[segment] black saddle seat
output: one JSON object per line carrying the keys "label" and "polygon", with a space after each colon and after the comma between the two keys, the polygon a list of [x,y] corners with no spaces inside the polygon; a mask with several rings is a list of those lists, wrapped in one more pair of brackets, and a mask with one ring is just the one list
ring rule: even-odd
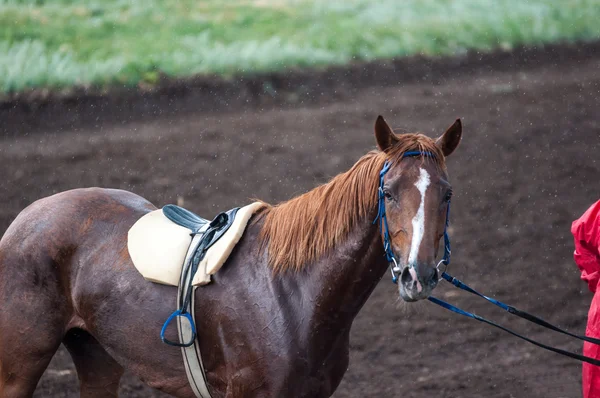
{"label": "black saddle seat", "polygon": [[172,204],[168,204],[162,208],[163,214],[169,219],[175,223],[188,229],[192,230],[194,234],[211,222],[186,209]]}
{"label": "black saddle seat", "polygon": [[207,220],[184,208],[170,204],[169,203],[162,208],[163,214],[171,221],[192,231],[191,235],[193,236],[199,233],[203,233],[209,230],[209,235],[205,243],[206,250],[219,239],[229,228],[232,225],[239,208],[235,208],[228,211],[219,213],[212,221]]}

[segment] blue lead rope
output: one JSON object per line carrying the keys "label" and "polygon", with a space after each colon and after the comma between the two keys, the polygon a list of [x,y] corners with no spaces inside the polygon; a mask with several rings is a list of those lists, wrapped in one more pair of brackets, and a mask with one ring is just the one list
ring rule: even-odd
{"label": "blue lead rope", "polygon": [[[458,279],[443,271],[441,276],[445,280],[457,288],[468,292],[482,298],[491,303],[514,315],[543,327],[569,336],[584,341],[595,344],[600,345],[600,340],[589,336],[573,334],[554,325],[540,318],[495,299],[482,294]],[[446,309],[456,313],[479,321],[500,329],[516,337],[526,341],[541,348],[575,359],[595,365],[600,367],[600,360],[557,348],[542,343],[524,336],[514,331],[473,313],[466,311],[437,298],[429,296],[428,300]],[[449,237],[447,231],[449,212],[448,206],[446,224],[446,229],[444,233],[445,247],[445,254],[442,262],[447,265],[449,264],[450,246]]]}
{"label": "blue lead rope", "polygon": [[[516,337],[526,341],[532,344],[547,350],[575,359],[595,365],[600,367],[600,360],[553,347],[539,342],[521,335],[512,330],[477,315],[461,309],[439,299],[431,296],[427,298],[431,302],[458,314],[468,317],[487,324],[500,329]],[[584,340],[589,341],[589,337],[585,336]],[[574,336],[567,332],[566,334]]]}
{"label": "blue lead rope", "polygon": [[442,278],[452,284],[456,287],[460,289],[476,295],[483,298],[488,301],[501,308],[511,313],[510,308],[515,309],[497,300],[484,295],[478,292],[458,279],[445,272],[442,274]]}
{"label": "blue lead rope", "polygon": [[[442,273],[442,278],[449,282],[457,288],[478,296],[493,304],[514,315],[549,329],[569,336],[575,338],[595,344],[600,345],[600,340],[589,336],[573,334],[554,325],[540,318],[490,297],[484,295],[467,285],[458,279],[446,273]],[[468,314],[467,312],[445,303],[444,307],[462,315]],[[436,304],[440,305],[441,300],[437,299]],[[453,309],[449,308],[450,306],[462,312],[458,312]]]}

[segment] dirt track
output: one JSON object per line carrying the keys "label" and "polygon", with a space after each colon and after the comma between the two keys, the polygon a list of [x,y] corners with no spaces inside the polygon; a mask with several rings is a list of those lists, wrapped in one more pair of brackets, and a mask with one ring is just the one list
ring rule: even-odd
{"label": "dirt track", "polygon": [[[203,103],[197,104],[198,112],[154,117],[148,122],[115,123],[106,112],[96,122],[70,129],[45,128],[37,122],[35,134],[18,128],[0,139],[0,164],[2,168],[0,231],[4,230],[21,209],[39,197],[72,188],[87,186],[119,187],[138,193],[160,206],[183,198],[184,205],[208,217],[256,197],[275,202],[305,191],[350,167],[355,160],[374,146],[372,124],[380,113],[395,127],[423,131],[432,136],[441,133],[457,116],[464,119],[464,140],[456,154],[447,160],[454,188],[451,235],[454,250],[451,271],[474,287],[582,334],[591,295],[581,281],[572,257],[570,223],[600,196],[598,181],[600,165],[600,51],[588,47],[586,55],[571,61],[549,55],[537,65],[512,68],[474,67],[467,73],[430,73],[426,79],[384,88],[363,83],[336,91],[336,101],[313,101],[306,105],[221,107],[216,113],[203,112]],[[352,331],[351,365],[335,397],[580,397],[580,363],[541,350],[489,327],[422,303],[406,308],[398,302],[394,287],[386,276],[358,316]],[[532,337],[573,350],[580,350],[580,344],[513,320],[498,310],[444,285],[436,289],[436,295],[514,327]],[[76,376],[66,350],[60,350],[40,383],[36,397],[78,397]],[[122,396],[131,397],[159,396],[128,375],[122,382]],[[55,113],[56,120],[73,116]]]}

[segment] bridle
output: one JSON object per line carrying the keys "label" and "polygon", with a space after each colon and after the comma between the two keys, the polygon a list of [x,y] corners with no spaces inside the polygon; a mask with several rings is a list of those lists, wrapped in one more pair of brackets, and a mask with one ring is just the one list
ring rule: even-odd
{"label": "bridle", "polygon": [[[399,275],[401,271],[394,253],[391,244],[385,206],[384,177],[391,167],[391,163],[386,161],[382,169],[379,174],[378,203],[378,213],[373,223],[380,222],[380,230],[383,235],[383,242],[386,259],[390,265],[390,269],[392,276],[392,282],[397,283]],[[450,262],[451,251],[449,235],[447,231],[449,222],[450,204],[448,200],[444,233],[444,256],[438,263],[436,267],[441,280]],[[430,152],[412,151],[408,151],[403,154],[402,158],[411,157],[417,157],[421,156],[435,158],[434,154]],[[444,272],[439,268],[444,265]],[[410,267],[413,265],[409,264],[406,266]]]}
{"label": "bridle", "polygon": [[[495,299],[482,294],[446,272],[450,261],[451,252],[449,235],[447,231],[449,222],[450,202],[448,200],[444,233],[444,255],[436,267],[440,276],[440,280],[444,279],[455,287],[480,297],[491,303],[516,316],[551,330],[593,344],[600,345],[600,340],[589,336],[575,334],[562,329],[540,318]],[[433,303],[453,312],[479,321],[500,329],[512,335],[544,349],[595,365],[600,367],[600,360],[550,346],[524,336],[494,322],[470,312],[466,311],[435,297],[429,296],[428,300]],[[378,213],[373,223],[380,222],[380,230],[383,235],[383,243],[386,259],[390,265],[393,283],[397,283],[399,275],[401,271],[391,245],[385,206],[384,177],[392,165],[387,160],[379,174],[378,203]],[[426,157],[435,158],[434,154],[430,152],[414,151],[408,151],[403,154],[402,158],[411,157]],[[445,267],[443,271],[439,268],[443,265]]]}

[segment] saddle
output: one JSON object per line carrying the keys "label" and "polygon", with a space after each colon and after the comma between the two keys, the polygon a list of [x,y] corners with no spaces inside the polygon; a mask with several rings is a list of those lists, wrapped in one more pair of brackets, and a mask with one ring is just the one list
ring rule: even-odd
{"label": "saddle", "polygon": [[[200,265],[201,260],[203,260],[207,252],[225,233],[232,225],[239,208],[235,208],[219,214],[210,222],[207,220],[198,216],[190,211],[178,206],[172,205],[165,205],[162,210],[164,215],[170,220],[176,224],[192,231],[190,235],[193,243],[196,236],[201,236],[194,248],[194,252],[189,264],[191,275],[195,275]],[[184,272],[186,265],[184,264]]]}
{"label": "saddle", "polygon": [[186,209],[173,205],[167,205],[160,209],[148,213],[139,219],[130,229],[128,233],[128,248],[133,264],[146,280],[167,285],[178,286],[185,259],[195,237],[206,233],[210,227],[211,223],[219,226],[212,233],[209,240],[207,236],[204,257],[200,258],[200,252],[196,251],[193,261],[195,272],[193,276],[192,285],[199,286],[210,283],[210,276],[216,273],[226,261],[229,255],[241,237],[250,218],[256,211],[264,206],[261,202],[257,202],[244,207],[232,209],[216,216],[214,220],[210,221],[199,216]]}
{"label": "saddle", "polygon": [[[240,208],[236,208],[218,214],[211,222],[179,206],[167,205],[140,218],[130,229],[128,235],[128,249],[134,265],[146,279],[154,282],[178,286],[177,301],[178,308],[168,317],[161,330],[160,336],[163,342],[169,345],[181,347],[186,373],[194,394],[200,398],[210,398],[196,333],[194,309],[195,289],[210,282],[210,276],[220,269],[241,237],[250,217],[265,204],[259,202]],[[164,335],[170,323],[175,320],[177,324],[179,341],[170,341]]]}

